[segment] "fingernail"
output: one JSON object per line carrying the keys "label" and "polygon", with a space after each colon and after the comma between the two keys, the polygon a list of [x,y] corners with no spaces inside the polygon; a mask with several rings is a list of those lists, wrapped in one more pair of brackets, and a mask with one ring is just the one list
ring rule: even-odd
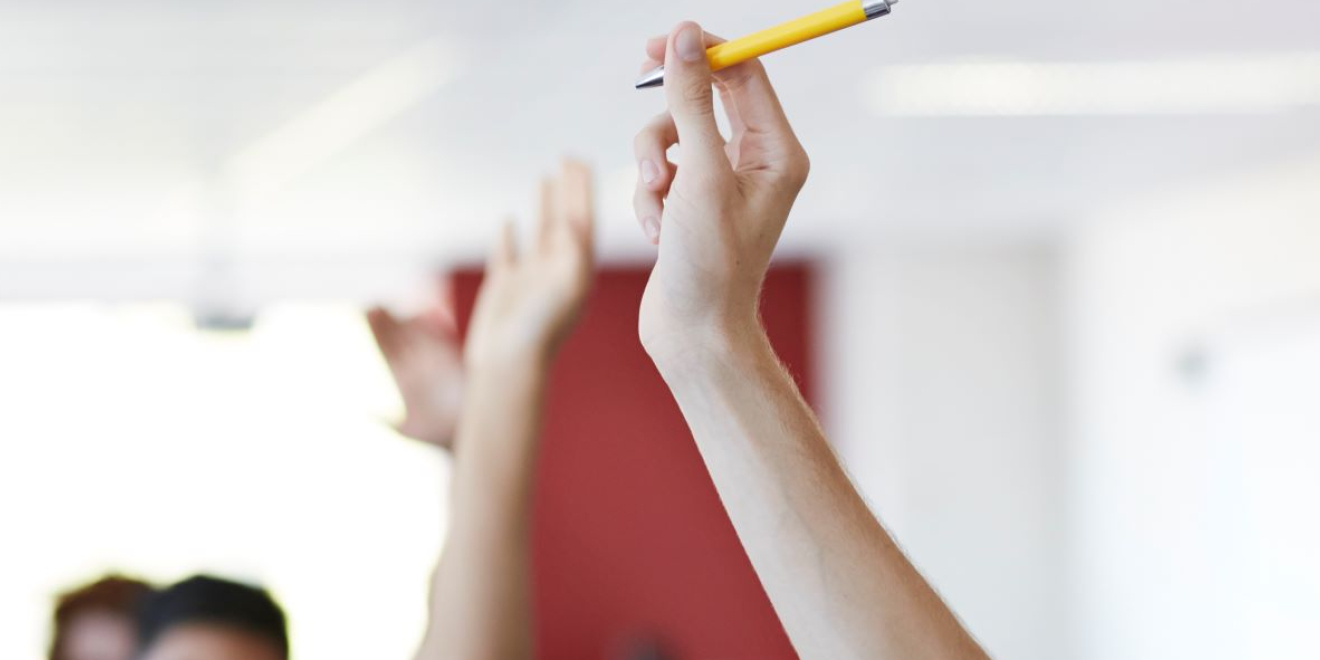
{"label": "fingernail", "polygon": [[657,167],[649,160],[643,160],[640,165],[640,175],[644,183],[650,184],[656,181],[659,173]]}
{"label": "fingernail", "polygon": [[675,39],[675,49],[680,58],[687,62],[696,62],[706,55],[700,28],[690,24],[685,26],[680,30]]}
{"label": "fingernail", "polygon": [[648,240],[653,243],[657,243],[659,236],[659,224],[656,218],[652,217],[646,217],[642,222],[644,232]]}

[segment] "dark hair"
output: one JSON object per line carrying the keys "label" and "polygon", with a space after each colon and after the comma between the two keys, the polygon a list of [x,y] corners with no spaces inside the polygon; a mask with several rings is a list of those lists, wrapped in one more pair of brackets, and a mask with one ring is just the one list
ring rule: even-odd
{"label": "dark hair", "polygon": [[69,627],[75,619],[84,614],[99,613],[122,617],[128,625],[132,625],[142,604],[154,591],[149,585],[138,580],[115,575],[111,575],[59,595],[54,615],[54,632],[49,654],[50,660],[63,660]]}
{"label": "dark hair", "polygon": [[240,630],[254,635],[271,643],[284,657],[288,658],[288,644],[285,616],[281,608],[266,590],[261,588],[209,576],[194,576],[165,589],[148,600],[142,610],[139,622],[140,647],[145,651],[165,633],[175,626],[192,623],[208,623]]}

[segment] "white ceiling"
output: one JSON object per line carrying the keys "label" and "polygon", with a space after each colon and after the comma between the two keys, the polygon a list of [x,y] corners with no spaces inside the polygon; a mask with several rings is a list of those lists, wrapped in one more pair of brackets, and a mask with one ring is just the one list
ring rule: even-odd
{"label": "white ceiling", "polygon": [[[819,8],[812,0],[673,0],[662,4],[595,0],[477,2],[377,0],[179,2],[134,0],[42,2],[0,0],[0,268],[0,293],[35,295],[42,288],[14,282],[19,266],[54,282],[64,267],[100,263],[152,264],[161,276],[196,263],[200,253],[254,263],[395,264],[477,253],[501,215],[528,211],[532,180],[564,152],[586,157],[600,169],[605,249],[613,256],[646,253],[630,211],[631,136],[663,104],[660,92],[632,90],[643,39],[690,17],[717,33],[735,35]],[[1156,61],[1175,58],[1320,52],[1320,4],[1304,0],[1156,0],[1127,4],[1025,0],[1018,2],[904,0],[891,17],[769,57],[768,67],[813,159],[814,172],[786,239],[797,248],[823,249],[905,233],[1034,238],[1091,215],[1093,210],[1176,183],[1320,153],[1320,108],[1264,112],[1140,116],[881,117],[866,103],[866,85],[883,66],[981,58],[1055,62]],[[263,163],[288,161],[271,174]],[[255,188],[240,182],[266,176]]]}

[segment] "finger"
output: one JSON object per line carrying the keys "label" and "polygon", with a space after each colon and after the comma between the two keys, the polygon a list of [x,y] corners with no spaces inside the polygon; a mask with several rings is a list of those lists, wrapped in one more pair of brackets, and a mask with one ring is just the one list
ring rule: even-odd
{"label": "finger", "polygon": [[398,321],[384,309],[378,306],[369,309],[366,316],[369,327],[377,344],[383,355],[389,358],[397,352],[398,346]]}
{"label": "finger", "polygon": [[[780,102],[759,59],[755,59],[714,72],[715,85],[720,92],[722,104],[729,115],[730,127],[736,134],[749,130],[767,133],[777,140],[796,140]],[[652,70],[664,57],[666,37],[653,37],[646,42],[646,55],[657,64],[649,63],[643,72]],[[703,36],[707,48],[726,42],[724,38],[707,32]]]}
{"label": "finger", "polygon": [[724,141],[718,130],[714,113],[712,84],[713,80],[706,54],[703,33],[697,23],[685,22],[678,25],[669,37],[665,61],[665,91],[670,112],[673,117],[682,146],[684,162],[699,168],[700,172],[708,175],[730,170],[724,151]]}
{"label": "finger", "polygon": [[592,242],[594,231],[593,187],[590,168],[584,163],[571,159],[565,159],[562,165],[560,205],[564,220],[577,236],[589,246]]}
{"label": "finger", "polygon": [[453,281],[450,276],[445,275],[437,282],[436,293],[436,303],[433,310],[433,315],[439,328],[447,335],[457,335],[458,325]]}
{"label": "finger", "polygon": [[452,318],[442,307],[438,305],[426,309],[414,319],[417,333],[429,337],[448,341],[456,337],[456,329]]}
{"label": "finger", "polygon": [[669,35],[665,34],[650,37],[645,44],[645,53],[648,58],[659,62],[663,62],[666,52]]}
{"label": "finger", "polygon": [[537,226],[537,237],[538,245],[543,249],[549,246],[552,234],[560,217],[557,199],[558,195],[557,187],[561,184],[556,180],[548,177],[541,180],[539,190],[539,206]]}
{"label": "finger", "polygon": [[634,137],[634,153],[638,168],[638,180],[651,190],[662,192],[667,191],[672,180],[672,167],[668,161],[667,151],[678,142],[679,136],[672,116],[668,113],[661,113],[650,122]]}
{"label": "finger", "polygon": [[[716,89],[720,92],[721,102],[728,118],[732,135],[736,137],[745,132],[747,128],[744,121],[734,109],[729,96],[726,91],[726,85],[724,81],[731,75],[729,71],[739,69],[744,63],[713,72]],[[724,43],[728,40],[716,35],[706,32],[704,38],[707,48]],[[752,60],[748,66],[760,66],[759,60]]]}
{"label": "finger", "polygon": [[[644,75],[663,65],[663,61],[667,45],[667,35],[661,35],[648,39],[645,49],[648,58],[642,65],[639,73]],[[725,94],[720,82],[722,78],[727,76],[726,70],[713,72],[717,89],[721,89],[721,98],[727,110],[729,109],[729,99]],[[728,40],[705,31],[702,37],[707,48],[724,43]],[[742,133],[746,128],[735,113],[730,112],[729,117],[731,128],[735,135]],[[730,69],[736,69],[742,65],[738,65]]]}
{"label": "finger", "polygon": [[[645,54],[651,60],[656,61],[656,67],[663,63],[667,47],[668,35],[658,35],[648,38],[645,47]],[[707,32],[703,33],[705,43],[708,48],[712,46],[726,42],[727,40]]]}
{"label": "finger", "polygon": [[731,127],[735,134],[752,131],[774,143],[785,145],[796,145],[798,141],[763,65],[759,60],[750,60],[722,70],[715,74],[715,84],[720,93],[722,104],[729,117]]}
{"label": "finger", "polygon": [[[728,82],[731,78],[736,79],[745,74],[743,68],[753,68],[761,66],[759,60],[751,60],[713,73],[716,88],[720,93],[721,101],[729,120],[731,130],[734,136],[742,134],[747,128],[745,123],[741,117],[736,111],[727,90]],[[722,37],[706,32],[703,37],[708,48],[728,42]]]}
{"label": "finger", "polygon": [[514,266],[517,260],[517,254],[516,239],[512,220],[506,220],[503,225],[497,238],[488,263],[488,270],[494,273],[498,273]]}
{"label": "finger", "polygon": [[633,201],[635,216],[647,240],[654,245],[659,243],[660,221],[663,211],[662,194],[646,187],[640,180],[635,189]]}
{"label": "finger", "polygon": [[432,327],[433,323],[432,319],[428,318],[427,313],[424,312],[400,322],[399,327],[399,346],[404,355],[415,354],[420,345],[429,337],[435,336],[436,332]]}
{"label": "finger", "polygon": [[669,113],[663,113],[654,119],[635,137],[634,144],[635,159],[638,163],[638,178],[634,195],[634,206],[635,216],[647,239],[653,244],[658,243],[661,219],[663,214],[663,200],[667,194],[676,172],[666,155],[667,150],[677,142],[678,134],[674,121]]}

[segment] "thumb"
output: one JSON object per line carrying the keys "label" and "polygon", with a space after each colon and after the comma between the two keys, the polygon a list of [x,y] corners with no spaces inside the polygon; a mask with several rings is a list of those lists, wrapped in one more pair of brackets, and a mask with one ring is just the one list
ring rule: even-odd
{"label": "thumb", "polygon": [[693,164],[703,168],[729,166],[723,151],[724,143],[717,126],[714,112],[712,86],[713,78],[706,52],[703,29],[694,23],[684,22],[679,24],[669,36],[665,59],[665,91],[670,113],[674,120],[685,161],[696,160]]}

